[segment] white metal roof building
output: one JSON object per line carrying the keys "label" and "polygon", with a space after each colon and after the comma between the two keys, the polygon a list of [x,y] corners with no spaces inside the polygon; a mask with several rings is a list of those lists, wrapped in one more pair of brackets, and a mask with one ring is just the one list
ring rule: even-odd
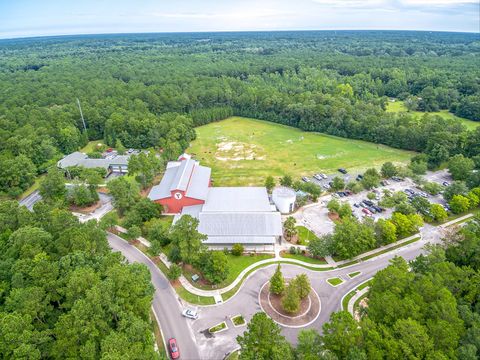
{"label": "white metal roof building", "polygon": [[106,158],[94,159],[96,158],[89,158],[86,154],[79,152],[75,152],[66,156],[57,162],[57,167],[64,169],[68,167],[77,166],[88,168],[102,168],[113,171],[118,172],[128,172],[128,162],[131,155],[116,155]]}

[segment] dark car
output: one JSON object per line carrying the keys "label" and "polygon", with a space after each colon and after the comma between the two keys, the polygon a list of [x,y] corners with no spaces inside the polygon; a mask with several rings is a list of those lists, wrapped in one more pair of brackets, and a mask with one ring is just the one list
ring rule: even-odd
{"label": "dark car", "polygon": [[361,207],[360,206],[358,203],[354,203],[353,206],[357,208]]}
{"label": "dark car", "polygon": [[377,213],[377,209],[376,211],[375,207],[372,206],[368,206],[367,208],[372,214],[376,214]]}
{"label": "dark car", "polygon": [[356,179],[357,181],[361,181],[363,179],[363,175],[359,174],[360,175],[357,175]]}
{"label": "dark car", "polygon": [[368,206],[372,206],[373,204],[373,202],[369,200],[363,200],[363,203]]}
{"label": "dark car", "polygon": [[379,213],[383,212],[383,209],[381,207],[374,205],[371,207],[373,208]]}
{"label": "dark car", "polygon": [[347,170],[343,168],[340,168],[337,170],[343,174],[347,174]]}
{"label": "dark car", "polygon": [[175,338],[171,338],[168,342],[168,346],[171,358],[174,359],[178,359],[180,356],[179,350]]}

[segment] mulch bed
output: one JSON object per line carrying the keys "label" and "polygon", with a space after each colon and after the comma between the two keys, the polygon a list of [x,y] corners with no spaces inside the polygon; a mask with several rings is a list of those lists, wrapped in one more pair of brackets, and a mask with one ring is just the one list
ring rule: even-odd
{"label": "mulch bed", "polygon": [[97,201],[97,202],[87,207],[80,207],[73,205],[70,206],[69,209],[71,211],[83,214],[90,214],[102,205],[101,201]]}
{"label": "mulch bed", "polygon": [[309,301],[308,297],[305,298],[301,300],[300,304],[299,309],[297,312],[293,313],[289,313],[283,309],[282,304],[282,296],[274,294],[269,292],[269,299],[272,306],[276,311],[285,316],[288,316],[293,317],[302,314],[306,312],[309,306]]}
{"label": "mulch bed", "polygon": [[339,221],[340,219],[339,215],[337,213],[333,213],[329,212],[328,215],[329,219],[333,221],[334,222]]}
{"label": "mulch bed", "polygon": [[[311,304],[309,310],[305,309],[298,312],[301,315],[282,315],[282,313],[277,313],[278,309],[273,307],[272,298],[273,300],[273,293],[270,298],[270,284],[266,283],[262,288],[260,294],[260,304],[263,311],[273,320],[279,324],[292,327],[301,327],[305,326],[317,318],[320,312],[321,308],[320,300],[317,294],[312,290],[309,295],[310,302]],[[308,301],[307,299],[306,304],[308,309]],[[279,306],[277,303],[276,307]]]}

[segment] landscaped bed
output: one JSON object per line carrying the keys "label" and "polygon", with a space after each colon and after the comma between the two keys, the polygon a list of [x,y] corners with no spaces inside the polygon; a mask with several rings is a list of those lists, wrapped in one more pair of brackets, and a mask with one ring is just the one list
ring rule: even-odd
{"label": "landscaped bed", "polygon": [[222,322],[222,323],[216,325],[210,328],[209,327],[209,332],[212,333],[217,333],[221,331],[226,330],[228,328],[226,322]]}
{"label": "landscaped bed", "polygon": [[287,258],[299,260],[307,263],[314,264],[327,264],[327,262],[323,259],[312,258],[312,257],[306,255],[298,254],[290,254],[289,252],[285,251],[281,251],[279,255],[283,258]]}
{"label": "landscaped bed", "polygon": [[344,281],[344,280],[338,277],[332,277],[334,278],[327,279],[327,281],[330,285],[335,286],[337,286],[343,283]]}
{"label": "landscaped bed", "polygon": [[318,239],[318,237],[311,231],[305,227],[303,226],[297,226],[296,228],[298,232],[297,237],[298,241],[296,242],[300,245],[308,245],[311,239]]}
{"label": "landscaped bed", "polygon": [[347,275],[351,278],[353,278],[359,275],[360,274],[362,273],[359,271],[357,271],[355,272],[350,273]]}
{"label": "landscaped bed", "polygon": [[[183,272],[184,276],[196,287],[200,289],[207,290],[222,288],[226,287],[234,281],[240,274],[244,269],[253,264],[260,261],[273,258],[272,254],[245,255],[241,256],[235,256],[229,253],[227,256],[228,259],[229,271],[227,278],[222,282],[218,284],[214,285],[210,284],[204,279],[202,277],[200,272],[190,266],[184,267]],[[200,276],[200,279],[196,282],[192,281],[192,275],[196,275],[195,274]]]}
{"label": "landscaped bed", "polygon": [[236,326],[242,326],[246,324],[246,322],[243,316],[239,314],[231,318],[231,320],[235,327]]}

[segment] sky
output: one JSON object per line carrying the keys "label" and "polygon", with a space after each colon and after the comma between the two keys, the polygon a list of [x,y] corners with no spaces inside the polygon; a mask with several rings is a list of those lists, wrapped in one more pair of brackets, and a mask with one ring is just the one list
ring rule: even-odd
{"label": "sky", "polygon": [[480,32],[480,0],[0,0],[0,38],[79,34],[150,32],[189,32],[222,31],[289,30],[321,30],[366,29],[449,31]]}

